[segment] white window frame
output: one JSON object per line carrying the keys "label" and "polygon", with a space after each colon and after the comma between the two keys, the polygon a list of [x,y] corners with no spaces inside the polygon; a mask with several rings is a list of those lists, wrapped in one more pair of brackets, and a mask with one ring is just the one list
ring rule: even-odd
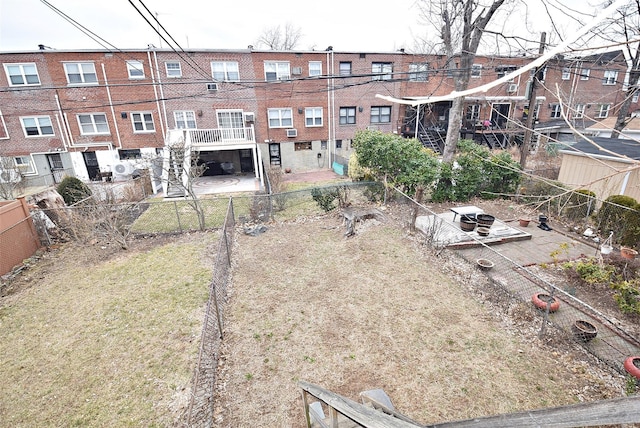
{"label": "white window frame", "polygon": [[268,118],[269,128],[293,128],[293,116],[291,108],[269,108],[267,112],[268,114]]}
{"label": "white window frame", "polygon": [[342,76],[348,76],[352,75],[352,62],[350,61],[343,61],[339,62],[339,75]]}
{"label": "white window frame", "polygon": [[323,127],[323,107],[306,107],[305,110],[305,127]]}
{"label": "white window frame", "polygon": [[603,81],[603,85],[616,85],[618,76],[618,71],[614,70],[605,70],[604,73]]}
{"label": "white window frame", "polygon": [[[139,111],[135,112],[131,112],[130,114],[134,133],[151,133],[155,132],[155,125],[153,116],[152,112],[148,111]],[[136,129],[136,124],[140,124],[143,129]]]}
{"label": "white window frame", "polygon": [[[22,174],[30,175],[36,173],[35,166],[32,157],[28,155],[26,156],[17,156],[13,157],[14,164],[17,170]],[[27,166],[25,169],[25,165]]]}
{"label": "white window frame", "polygon": [[217,81],[236,81],[240,80],[239,75],[239,66],[237,61],[212,61],[210,65],[211,65],[211,71],[213,79]]}
{"label": "white window frame", "polygon": [[482,64],[474,64],[472,65],[471,74],[470,78],[481,78],[482,76]]}
{"label": "white window frame", "polygon": [[428,78],[429,64],[427,63],[409,63],[409,81],[421,82],[425,82],[429,80]]}
{"label": "white window frame", "polygon": [[466,120],[471,121],[477,121],[479,120],[481,107],[480,104],[471,104],[466,106],[465,117]]}
{"label": "white window frame", "polygon": [[608,117],[611,105],[609,104],[603,104],[599,105],[598,113],[596,117],[602,119],[602,118],[606,118]]}
{"label": "white window frame", "polygon": [[[83,114],[78,114],[76,115],[81,135],[106,135],[110,134],[107,118],[107,115],[103,113],[85,113]],[[82,122],[82,118],[89,119],[89,122]],[[88,126],[92,129],[87,130]]]}
{"label": "white window frame", "polygon": [[564,80],[569,80],[571,76],[571,67],[563,67],[562,72],[561,79]]}
{"label": "white window frame", "polygon": [[0,136],[0,140],[7,139],[11,138],[9,136],[9,135],[4,118],[4,117],[1,110],[0,111],[0,126],[4,132],[3,133],[4,137],[2,136]]}
{"label": "white window frame", "polygon": [[231,129],[244,129],[244,114],[242,109],[222,109],[216,111],[216,116],[218,121],[218,125],[220,128]]}
{"label": "white window frame", "polygon": [[182,76],[182,72],[181,65],[180,61],[166,61],[165,64],[165,69],[167,78],[181,78]]}
{"label": "white window frame", "polygon": [[[95,64],[91,62],[65,62],[63,65],[68,85],[97,85],[98,81]],[[69,77],[72,75],[78,75],[80,80],[78,81],[74,81]],[[74,66],[77,70],[71,70]]]}
{"label": "white window frame", "polygon": [[[10,87],[37,86],[41,85],[41,83],[36,64],[34,63],[5,63],[4,67],[8,82]],[[37,83],[27,83],[28,79],[27,76],[34,76],[34,74],[27,74],[27,71],[25,71],[25,67],[33,67],[35,74],[37,78]],[[19,76],[22,80],[23,83],[14,83],[11,78],[11,76]],[[10,73],[9,69],[15,68],[19,68],[19,73]]]}
{"label": "white window frame", "polygon": [[393,62],[372,62],[371,70],[373,75],[371,80],[391,80],[393,72]]}
{"label": "white window frame", "polygon": [[309,75],[310,77],[317,76],[321,76],[322,74],[322,62],[320,61],[309,61]]}
{"label": "white window frame", "polygon": [[290,80],[291,73],[290,70],[290,63],[287,61],[265,61],[264,64],[265,80],[269,81]]}
{"label": "white window frame", "polygon": [[[23,131],[26,138],[34,138],[55,136],[55,131],[50,116],[29,116],[27,117],[21,117],[20,120]],[[25,124],[25,120],[33,120],[38,133],[37,135],[29,135],[27,131],[27,125]],[[51,127],[51,133],[43,133],[43,127]],[[28,127],[32,128],[35,126],[30,126]],[[43,122],[48,121],[48,124]]]}
{"label": "white window frame", "polygon": [[576,104],[575,109],[574,115],[574,119],[580,119],[584,118],[586,106],[585,104]]}
{"label": "white window frame", "polygon": [[[339,125],[352,125],[356,124],[356,107],[347,106],[339,108]],[[352,122],[349,120],[352,118]]]}
{"label": "white window frame", "polygon": [[[372,106],[370,116],[370,123],[372,124],[391,123],[392,110],[391,106]],[[388,115],[388,120],[384,121],[382,119],[387,117]]]}
{"label": "white window frame", "polygon": [[580,73],[580,80],[589,80],[590,73],[590,69],[588,68],[581,68]]}
{"label": "white window frame", "polygon": [[[196,116],[195,111],[188,111],[174,111],[173,116],[174,114],[175,129],[197,129]],[[193,127],[189,126],[191,121],[193,123]]]}
{"label": "white window frame", "polygon": [[127,60],[126,62],[129,79],[144,79],[145,77],[144,65],[143,61],[137,60]]}
{"label": "white window frame", "polygon": [[639,90],[635,92],[632,97],[632,103],[637,103],[639,101],[640,97],[640,90]]}
{"label": "white window frame", "polygon": [[551,104],[550,109],[550,117],[555,119],[563,117],[562,116],[562,108],[561,104],[557,103],[555,104]]}

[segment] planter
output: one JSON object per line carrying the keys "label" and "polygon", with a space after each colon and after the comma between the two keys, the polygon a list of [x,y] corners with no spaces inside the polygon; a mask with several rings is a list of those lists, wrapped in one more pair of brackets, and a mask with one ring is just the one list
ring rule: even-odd
{"label": "planter", "polygon": [[490,229],[489,227],[479,226],[477,229],[478,236],[479,235],[485,237],[489,235],[490,233]]}
{"label": "planter", "polygon": [[559,308],[560,304],[559,300],[545,293],[537,293],[532,296],[532,302],[536,308],[547,311],[547,305],[549,305],[549,312],[556,312]]}
{"label": "planter", "polygon": [[632,260],[633,259],[638,255],[637,251],[631,248],[625,247],[621,247],[620,251],[621,255],[623,258]]}
{"label": "planter", "polygon": [[287,174],[292,172],[291,168],[286,167],[284,171],[286,172],[284,173],[288,173]]}
{"label": "planter", "polygon": [[481,258],[477,260],[477,264],[480,269],[486,271],[490,270],[494,267],[494,263],[490,260]]}
{"label": "planter", "polygon": [[487,214],[477,214],[476,216],[476,220],[478,224],[478,226],[484,226],[489,227],[494,223],[495,219],[495,217],[491,215]]}
{"label": "planter", "polygon": [[597,327],[590,323],[586,321],[582,320],[578,320],[574,322],[571,328],[575,339],[582,342],[588,342],[596,337],[597,333]]}
{"label": "planter", "polygon": [[607,245],[603,244],[600,248],[600,250],[601,254],[605,255],[609,254],[613,251],[613,247],[611,245]]}
{"label": "planter", "polygon": [[528,227],[529,224],[531,220],[529,219],[519,219],[519,223],[520,227]]}
{"label": "planter", "polygon": [[470,232],[474,230],[477,224],[476,220],[471,217],[462,215],[460,221],[460,227],[463,231],[468,232]]}
{"label": "planter", "polygon": [[629,357],[625,360],[623,365],[626,371],[632,376],[640,380],[640,356],[633,356]]}

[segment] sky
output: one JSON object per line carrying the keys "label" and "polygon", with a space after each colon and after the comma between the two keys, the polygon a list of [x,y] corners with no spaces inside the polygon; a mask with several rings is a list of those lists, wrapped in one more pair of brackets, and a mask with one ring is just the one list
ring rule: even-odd
{"label": "sky", "polygon": [[[132,3],[145,13],[142,3],[152,12],[183,49],[245,49],[249,45],[254,45],[265,28],[291,23],[295,27],[300,28],[303,36],[297,47],[302,50],[324,50],[330,45],[337,51],[367,51],[390,52],[403,48],[412,52],[414,36],[425,33],[426,27],[420,24],[415,0],[395,0],[388,2],[377,0],[324,0],[320,1],[280,0],[273,2],[262,0],[244,0],[227,2],[204,0],[0,0],[0,51],[12,51],[37,50],[39,43],[54,49],[102,49],[106,48],[84,34],[46,5],[50,4],[118,49],[146,49],[150,43],[158,47],[168,47],[133,7]],[[499,25],[511,25],[522,28],[524,20],[515,13]],[[575,4],[584,11],[591,10],[585,0],[559,0],[566,4]],[[541,15],[534,3],[542,0],[528,0],[529,15]],[[546,31],[547,24],[540,20],[540,25],[527,26],[528,31]]]}

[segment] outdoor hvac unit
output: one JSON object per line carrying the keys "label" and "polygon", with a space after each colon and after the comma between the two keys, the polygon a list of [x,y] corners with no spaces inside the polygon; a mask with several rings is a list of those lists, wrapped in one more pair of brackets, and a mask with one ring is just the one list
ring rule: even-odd
{"label": "outdoor hvac unit", "polygon": [[115,165],[114,164],[113,171],[115,175],[121,176],[128,175],[132,173],[133,167],[131,164],[127,163],[119,163]]}
{"label": "outdoor hvac unit", "polygon": [[517,92],[518,88],[518,85],[514,83],[508,85],[507,90],[508,93],[513,93]]}
{"label": "outdoor hvac unit", "polygon": [[218,88],[218,83],[214,83],[216,82],[212,83],[207,83],[207,90],[210,91],[216,91],[220,88]]}
{"label": "outdoor hvac unit", "polygon": [[297,137],[297,129],[287,129],[286,132],[287,137]]}
{"label": "outdoor hvac unit", "polygon": [[244,118],[245,122],[254,122],[255,120],[255,113],[251,112],[245,112],[244,114]]}

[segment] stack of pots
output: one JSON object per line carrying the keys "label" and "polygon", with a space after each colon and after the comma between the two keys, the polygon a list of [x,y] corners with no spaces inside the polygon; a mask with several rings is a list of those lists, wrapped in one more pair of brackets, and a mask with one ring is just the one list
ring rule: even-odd
{"label": "stack of pots", "polygon": [[490,232],[490,229],[495,220],[494,216],[487,214],[476,214],[476,220],[478,225],[478,229],[477,231],[480,236],[488,236]]}

